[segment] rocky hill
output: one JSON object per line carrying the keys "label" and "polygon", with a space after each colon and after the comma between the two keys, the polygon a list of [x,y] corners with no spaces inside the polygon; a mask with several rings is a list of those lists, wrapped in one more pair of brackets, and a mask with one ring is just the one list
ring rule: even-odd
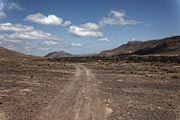
{"label": "rocky hill", "polygon": [[67,57],[71,57],[75,56],[71,54],[63,51],[56,51],[51,53],[50,53],[45,56],[45,57],[52,58],[59,58]]}
{"label": "rocky hill", "polygon": [[123,54],[127,54],[144,55],[180,55],[180,36],[173,36],[175,37],[171,37],[157,40],[143,41],[145,42],[139,41],[133,41],[129,42],[126,44],[124,44],[119,47],[114,49],[101,52],[100,55],[105,56],[110,56]]}

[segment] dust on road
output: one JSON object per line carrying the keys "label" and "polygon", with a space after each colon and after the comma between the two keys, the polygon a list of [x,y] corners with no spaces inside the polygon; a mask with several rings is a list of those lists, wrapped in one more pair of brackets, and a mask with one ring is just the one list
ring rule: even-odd
{"label": "dust on road", "polygon": [[66,86],[65,85],[63,90],[59,91],[59,92],[56,97],[52,99],[52,100],[48,105],[47,107],[42,113],[38,119],[41,120],[106,120],[107,116],[108,116],[109,112],[107,112],[107,108],[102,104],[102,100],[99,95],[98,93],[97,84],[96,78],[92,72],[84,66],[79,64],[75,66],[77,70],[75,76],[72,76],[72,80]]}

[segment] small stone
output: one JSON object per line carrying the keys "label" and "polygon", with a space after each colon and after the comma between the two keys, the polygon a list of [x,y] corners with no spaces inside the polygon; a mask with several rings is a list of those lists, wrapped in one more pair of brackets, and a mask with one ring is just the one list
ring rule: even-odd
{"label": "small stone", "polygon": [[113,111],[111,108],[107,107],[105,109],[107,115],[110,115]]}
{"label": "small stone", "polygon": [[116,81],[121,82],[124,80],[120,79]]}
{"label": "small stone", "polygon": [[84,89],[83,91],[82,89],[82,93],[85,93]]}

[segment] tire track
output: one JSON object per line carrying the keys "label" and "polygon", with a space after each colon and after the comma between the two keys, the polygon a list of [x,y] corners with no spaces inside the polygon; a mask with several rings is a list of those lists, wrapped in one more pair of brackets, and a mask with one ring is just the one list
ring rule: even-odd
{"label": "tire track", "polygon": [[105,111],[105,107],[102,103],[102,101],[99,96],[97,86],[97,82],[95,77],[91,70],[87,69],[85,66],[78,64],[79,65],[75,65],[77,70],[75,75],[70,82],[70,83],[65,86],[63,91],[59,92],[56,97],[52,99],[48,106],[42,113],[39,118],[41,120],[106,120],[107,115],[106,115]]}

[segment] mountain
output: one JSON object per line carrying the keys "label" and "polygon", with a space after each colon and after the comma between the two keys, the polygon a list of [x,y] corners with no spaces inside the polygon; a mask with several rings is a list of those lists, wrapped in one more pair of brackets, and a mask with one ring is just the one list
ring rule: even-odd
{"label": "mountain", "polygon": [[67,53],[63,51],[56,51],[51,53],[50,53],[45,56],[45,57],[52,58],[57,58],[68,57],[72,57],[75,56],[69,53]]}
{"label": "mountain", "polygon": [[22,59],[26,58],[29,58],[30,56],[17,52],[7,49],[3,47],[0,47],[0,58],[20,58],[18,59],[24,58]]}
{"label": "mountain", "polygon": [[145,42],[139,41],[133,41],[129,42],[126,44],[124,44],[119,47],[114,49],[101,52],[100,55],[105,56],[109,56],[125,54],[143,55],[180,55],[180,36],[173,36],[175,37],[171,37],[157,40],[143,41]]}

